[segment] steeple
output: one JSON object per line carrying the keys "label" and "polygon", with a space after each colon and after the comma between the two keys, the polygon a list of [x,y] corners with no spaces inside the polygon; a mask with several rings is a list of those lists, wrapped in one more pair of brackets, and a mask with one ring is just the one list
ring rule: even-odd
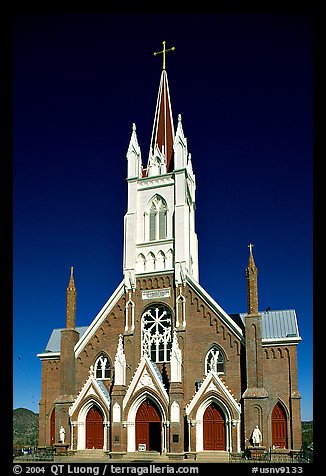
{"label": "steeple", "polygon": [[250,251],[249,252],[249,256],[248,265],[246,269],[247,287],[247,295],[248,315],[257,315],[258,313],[258,270],[255,263],[252,250],[253,246],[251,243],[248,246]]}
{"label": "steeple", "polygon": [[173,147],[175,134],[174,129],[171,105],[168,82],[167,73],[164,68],[161,75],[153,126],[150,147],[147,169],[147,175],[151,176],[164,174],[173,171],[174,166],[173,153]]}
{"label": "steeple", "polygon": [[[185,284],[187,273],[198,282],[198,243],[195,228],[195,200],[196,182],[186,138],[183,129],[181,116],[179,113],[176,133],[174,126],[165,59],[165,54],[175,48],[166,49],[163,41],[163,50],[155,54],[163,54],[163,66],[157,99],[148,160],[146,168],[142,168],[141,152],[136,133],[136,128],[134,124],[127,153],[128,169],[127,174],[128,200],[124,223],[124,253],[123,262],[124,282],[126,291],[135,291],[137,281],[136,277],[143,274],[169,272],[174,273],[175,283],[179,285]],[[129,295],[128,305],[132,306],[132,299]]]}
{"label": "steeple", "polygon": [[76,289],[74,281],[73,271],[73,267],[71,267],[70,272],[70,277],[68,285],[66,292],[66,328],[75,328],[76,324]]}

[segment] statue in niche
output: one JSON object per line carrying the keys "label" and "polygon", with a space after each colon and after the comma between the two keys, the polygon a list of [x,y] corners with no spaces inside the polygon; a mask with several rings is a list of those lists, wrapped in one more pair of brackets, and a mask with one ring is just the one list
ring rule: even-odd
{"label": "statue in niche", "polygon": [[65,440],[65,428],[64,430],[63,426],[61,426],[59,431],[59,435],[60,443],[64,444]]}

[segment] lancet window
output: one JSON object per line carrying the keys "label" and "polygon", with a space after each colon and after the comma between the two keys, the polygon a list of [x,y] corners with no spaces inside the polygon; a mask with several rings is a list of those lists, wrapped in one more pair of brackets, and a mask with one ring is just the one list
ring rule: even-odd
{"label": "lancet window", "polygon": [[214,345],[208,352],[205,359],[205,373],[206,375],[211,371],[218,373],[224,373],[225,369],[225,361],[224,354],[220,348],[216,345]]}
{"label": "lancet window", "polygon": [[97,359],[94,366],[95,370],[95,377],[100,380],[109,379],[111,376],[111,366],[109,358],[104,354],[101,354]]}

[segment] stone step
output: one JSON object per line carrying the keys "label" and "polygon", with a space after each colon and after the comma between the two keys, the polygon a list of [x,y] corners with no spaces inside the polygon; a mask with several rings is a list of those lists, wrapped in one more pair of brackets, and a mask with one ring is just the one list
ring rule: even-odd
{"label": "stone step", "polygon": [[108,457],[107,456],[104,450],[100,449],[86,449],[84,450],[78,450],[74,453],[74,457],[77,459],[88,459],[97,458],[95,459],[102,458],[104,459]]}
{"label": "stone step", "polygon": [[135,452],[130,452],[125,454],[123,458],[124,460],[128,459],[129,460],[137,460],[148,461],[160,459],[166,459],[166,456],[160,454],[159,452],[155,451],[137,451]]}
{"label": "stone step", "polygon": [[229,462],[229,453],[226,451],[203,451],[197,453],[196,460],[199,461],[216,462]]}

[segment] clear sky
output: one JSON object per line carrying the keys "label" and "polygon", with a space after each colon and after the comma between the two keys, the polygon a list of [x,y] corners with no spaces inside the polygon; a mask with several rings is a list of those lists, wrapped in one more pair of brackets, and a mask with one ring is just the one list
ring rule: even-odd
{"label": "clear sky", "polygon": [[259,272],[259,309],[296,309],[302,342],[298,346],[299,383],[303,420],[312,420],[313,345],[312,202],[312,22],[307,14],[287,13],[152,13],[34,13],[16,14],[14,21],[13,54],[13,185],[14,223],[13,261],[14,333],[13,366],[14,376],[13,405],[38,412],[41,388],[41,363],[35,354],[43,351],[53,328],[65,327],[65,294],[72,265],[77,291],[77,325],[89,325],[122,279],[123,225],[127,197],[126,154],[134,121],[142,153],[143,163],[146,167],[162,62],[153,52],[161,49],[163,40],[177,49],[167,55],[167,70],[175,125],[180,112],[197,182],[196,230],[199,242],[199,279],[202,286],[228,313],[247,312],[245,270],[248,258],[248,243],[253,242],[255,259]]}

